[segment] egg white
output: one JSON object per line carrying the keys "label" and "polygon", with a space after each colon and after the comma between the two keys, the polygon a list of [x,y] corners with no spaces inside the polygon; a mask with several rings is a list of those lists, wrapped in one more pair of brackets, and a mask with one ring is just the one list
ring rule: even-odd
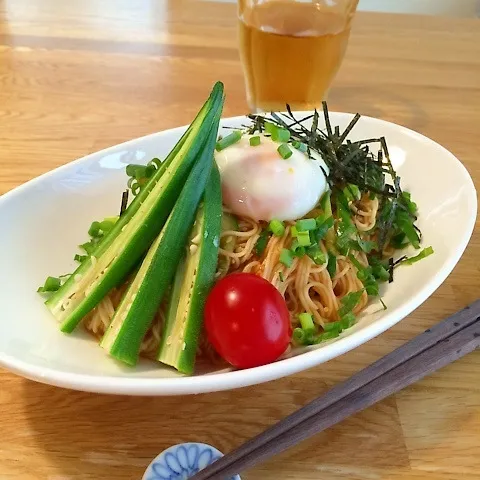
{"label": "egg white", "polygon": [[306,154],[290,146],[293,154],[287,159],[283,159],[277,150],[281,144],[262,134],[260,146],[250,146],[250,135],[244,135],[238,142],[215,154],[215,158],[221,174],[223,199],[224,204],[236,214],[259,220],[269,221],[273,219],[284,220],[295,220],[301,218],[314,208],[322,195],[329,188],[322,168],[327,172],[327,166],[321,157],[312,151],[313,160]]}

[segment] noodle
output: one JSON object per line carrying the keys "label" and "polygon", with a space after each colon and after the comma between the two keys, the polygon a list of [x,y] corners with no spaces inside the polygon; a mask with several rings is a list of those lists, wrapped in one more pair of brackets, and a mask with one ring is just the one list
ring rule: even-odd
{"label": "noodle", "polygon": [[[341,299],[350,293],[362,291],[361,297],[353,310],[354,315],[360,312],[367,306],[368,297],[363,284],[357,276],[357,269],[350,259],[344,256],[336,256],[336,272],[332,279],[327,269],[327,265],[317,265],[309,256],[295,257],[289,268],[280,262],[280,254],[284,248],[290,248],[293,240],[291,233],[292,222],[287,222],[284,234],[280,237],[271,235],[263,252],[259,256],[256,251],[257,242],[265,225],[247,217],[241,217],[238,224],[240,229],[223,231],[220,238],[218,279],[230,273],[239,272],[253,273],[262,277],[274,285],[284,298],[291,316],[292,326],[298,326],[298,314],[306,312],[311,314],[315,323],[321,327],[327,323],[339,320],[339,311]],[[127,287],[128,281],[121,288],[113,289],[84,320],[85,329],[100,339],[107,329]],[[368,232],[374,228],[378,207],[378,200],[364,195],[359,201],[350,203],[355,225],[360,232]],[[154,359],[158,351],[165,317],[166,306],[165,301],[161,306],[151,327],[144,338],[140,352],[142,356]],[[223,363],[202,332],[198,348],[199,354],[215,364]],[[364,252],[355,252],[355,259],[363,266],[368,266],[368,260]],[[321,242],[319,246],[324,253],[328,255],[327,247]],[[230,240],[231,249],[226,248],[226,240]]]}
{"label": "noodle", "polygon": [[[83,323],[87,331],[99,339],[101,339],[110,324],[116,309],[120,303],[123,294],[126,290],[128,283],[126,283],[119,289],[114,289],[84,318]],[[155,359],[160,343],[162,327],[163,326],[166,306],[162,304],[151,327],[143,340],[140,351],[141,355],[151,359]]]}
{"label": "noodle", "polygon": [[368,232],[374,228],[379,205],[378,198],[370,199],[368,195],[364,194],[360,200],[351,204],[350,207],[355,214],[354,219],[355,224],[358,230],[362,232]]}
{"label": "noodle", "polygon": [[[274,285],[285,299],[294,325],[298,324],[297,315],[303,312],[311,313],[316,324],[322,326],[326,323],[339,320],[338,312],[341,299],[350,293],[362,291],[361,297],[353,311],[356,315],[364,309],[368,301],[368,296],[361,281],[357,278],[357,269],[350,259],[343,256],[336,257],[336,274],[331,278],[325,265],[316,265],[310,257],[294,258],[292,265],[288,268],[280,262],[280,254],[283,248],[290,248],[293,240],[291,233],[291,224],[286,226],[283,237],[271,236],[262,255],[257,255],[254,248],[262,229],[261,223],[247,218],[242,218],[239,231],[222,232],[222,238],[229,237],[235,239],[235,246],[232,252],[221,248],[220,253],[228,262],[229,268],[223,274],[238,272],[254,273],[264,278]],[[368,232],[374,228],[378,209],[378,198],[371,199],[365,194],[359,201],[350,203],[357,229],[362,232]],[[363,266],[368,266],[366,255],[362,252],[357,252],[354,257]],[[323,252],[328,253],[323,241],[320,246]]]}

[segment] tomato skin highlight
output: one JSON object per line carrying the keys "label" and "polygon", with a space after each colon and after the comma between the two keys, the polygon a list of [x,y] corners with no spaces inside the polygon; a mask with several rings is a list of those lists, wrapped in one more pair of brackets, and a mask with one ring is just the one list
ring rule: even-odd
{"label": "tomato skin highlight", "polygon": [[276,288],[268,281],[256,275],[248,273],[235,273],[226,276],[214,286],[207,299],[205,310],[205,326],[208,339],[215,349],[227,362],[238,368],[248,368],[271,363],[284,353],[290,342],[292,332],[288,308],[283,298]]}

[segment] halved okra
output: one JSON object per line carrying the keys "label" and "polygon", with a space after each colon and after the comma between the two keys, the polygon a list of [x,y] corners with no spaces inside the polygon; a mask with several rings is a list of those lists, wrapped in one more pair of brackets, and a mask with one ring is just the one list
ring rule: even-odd
{"label": "halved okra", "polygon": [[174,367],[182,373],[189,374],[193,372],[199,337],[203,322],[204,309],[207,296],[214,282],[218,258],[218,252],[222,219],[222,200],[219,170],[214,165],[204,196],[204,200],[198,210],[186,251],[176,273],[172,291],[170,296],[168,309],[157,359],[161,362]]}
{"label": "halved okra", "polygon": [[197,208],[205,189],[206,184],[212,170],[213,156],[220,116],[220,112],[209,133],[209,137],[198,160],[194,166],[164,227],[150,248],[135,277],[126,292],[101,342],[101,346],[109,352],[113,357],[130,365],[136,365],[142,341],[152,322],[161,302],[171,283],[186,244],[188,236],[193,224]]}
{"label": "halved okra", "polygon": [[209,98],[189,128],[161,166],[91,256],[74,272],[66,283],[45,302],[48,308],[61,323],[61,331],[71,332],[88,312],[93,309],[112,288],[120,284],[137,264],[162,229],[178,197],[180,191],[196,160],[211,136],[212,127],[218,124],[218,118],[223,106],[223,86],[219,81],[214,87]]}

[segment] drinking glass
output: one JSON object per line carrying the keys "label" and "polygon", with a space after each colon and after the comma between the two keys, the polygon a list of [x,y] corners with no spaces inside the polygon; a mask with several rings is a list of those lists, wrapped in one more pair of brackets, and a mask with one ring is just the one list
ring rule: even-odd
{"label": "drinking glass", "polygon": [[238,0],[238,12],[240,51],[246,83],[247,99],[252,112],[284,110],[287,102],[293,110],[308,110],[319,107],[324,99],[344,57],[358,0]]}

